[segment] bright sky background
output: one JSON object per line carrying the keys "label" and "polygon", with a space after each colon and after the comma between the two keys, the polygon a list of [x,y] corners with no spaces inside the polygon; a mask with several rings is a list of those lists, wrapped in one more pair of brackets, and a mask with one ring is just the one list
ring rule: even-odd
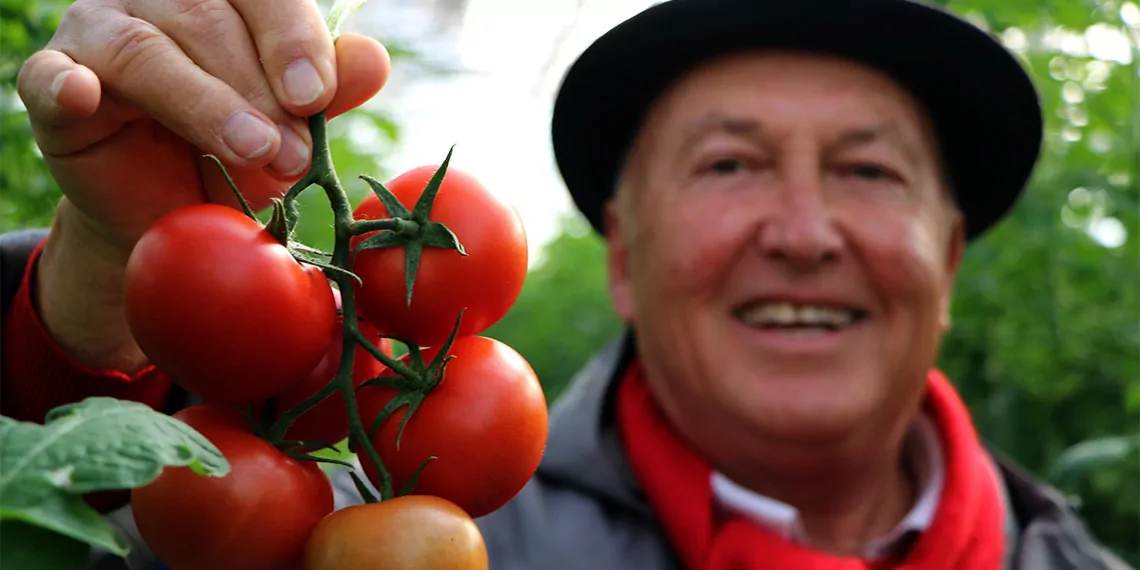
{"label": "bright sky background", "polygon": [[[613,26],[653,4],[656,0],[417,0],[371,0],[350,20],[344,29],[369,35],[383,42],[404,40],[434,60],[460,72],[441,77],[425,76],[413,69],[396,68],[385,90],[372,103],[394,110],[405,131],[399,150],[387,162],[397,171],[442,160],[451,144],[457,144],[452,164],[475,175],[497,194],[518,208],[526,227],[534,261],[541,246],[559,233],[558,218],[573,208],[554,163],[549,140],[549,120],[556,89],[568,66],[591,42]],[[1086,56],[1127,66],[1133,58],[1132,39],[1114,28],[1099,25],[1083,31],[1052,30],[1043,40],[1048,48],[1071,56]],[[1126,240],[1121,223],[1110,216],[1085,229],[1106,246],[1118,247]],[[1132,1],[1124,3],[1119,15],[1140,42],[1140,8]],[[1002,41],[1015,52],[1026,49],[1027,36],[1014,28],[1003,35]]]}
{"label": "bright sky background", "polygon": [[518,208],[527,230],[533,260],[542,244],[557,235],[559,215],[574,209],[554,164],[549,139],[550,113],[558,83],[575,57],[603,32],[654,3],[650,0],[470,0],[452,28],[438,29],[441,18],[432,6],[446,5],[448,0],[371,0],[344,29],[373,36],[382,42],[391,37],[409,39],[416,48],[461,71],[444,77],[425,77],[413,70],[395,69],[390,82],[373,103],[395,110],[405,133],[397,154],[388,161],[398,171],[443,160],[450,144],[457,144],[451,164],[476,176],[494,192]]}

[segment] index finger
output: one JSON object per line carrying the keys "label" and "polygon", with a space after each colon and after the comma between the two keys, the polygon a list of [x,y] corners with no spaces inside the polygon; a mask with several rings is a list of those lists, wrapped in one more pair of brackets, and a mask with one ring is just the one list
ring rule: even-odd
{"label": "index finger", "polygon": [[231,4],[243,18],[260,55],[264,71],[280,105],[289,112],[299,116],[312,115],[325,108],[333,98],[338,87],[336,57],[331,36],[314,0],[230,0]]}

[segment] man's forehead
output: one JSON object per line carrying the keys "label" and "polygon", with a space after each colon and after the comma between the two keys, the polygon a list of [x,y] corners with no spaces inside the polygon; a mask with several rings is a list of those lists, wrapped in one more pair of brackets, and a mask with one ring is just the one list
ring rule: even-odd
{"label": "man's forehead", "polygon": [[[685,146],[716,132],[742,137],[773,138],[789,126],[800,126],[806,118],[825,128],[826,135],[844,142],[866,142],[882,139],[913,145],[931,141],[932,129],[928,117],[910,94],[884,73],[858,62],[827,55],[784,51],[756,51],[729,55],[702,64],[686,73],[659,97],[650,108],[636,139],[666,137]],[[765,95],[772,95],[797,109],[780,108],[763,114]],[[838,96],[810,103],[805,97],[807,90]]]}

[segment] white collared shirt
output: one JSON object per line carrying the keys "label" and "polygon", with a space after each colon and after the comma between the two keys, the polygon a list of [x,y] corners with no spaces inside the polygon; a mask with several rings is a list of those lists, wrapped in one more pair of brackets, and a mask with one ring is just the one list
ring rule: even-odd
{"label": "white collared shirt", "polygon": [[[925,415],[920,416],[911,433],[915,442],[914,463],[915,474],[920,492],[917,500],[905,517],[888,534],[870,541],[863,556],[868,559],[876,559],[890,554],[900,547],[909,532],[921,532],[929,528],[934,518],[943,488],[945,475],[945,462],[941,439],[931,419]],[[726,477],[722,473],[714,471],[711,477],[713,495],[722,507],[748,518],[785,539],[802,545],[808,543],[799,512],[795,507],[744,488]]]}

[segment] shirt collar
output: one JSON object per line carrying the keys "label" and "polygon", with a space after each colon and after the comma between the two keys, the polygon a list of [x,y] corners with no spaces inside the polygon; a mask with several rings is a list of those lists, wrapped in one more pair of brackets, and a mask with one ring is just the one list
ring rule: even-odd
{"label": "shirt collar", "polygon": [[[868,543],[863,557],[873,559],[889,555],[904,547],[912,533],[921,532],[930,527],[936,513],[945,479],[945,462],[941,439],[931,419],[923,413],[910,432],[910,450],[919,491],[918,499],[901,521],[887,534]],[[800,544],[807,542],[800,514],[795,507],[744,488],[715,470],[711,477],[712,490],[720,507],[750,519],[787,540]]]}

